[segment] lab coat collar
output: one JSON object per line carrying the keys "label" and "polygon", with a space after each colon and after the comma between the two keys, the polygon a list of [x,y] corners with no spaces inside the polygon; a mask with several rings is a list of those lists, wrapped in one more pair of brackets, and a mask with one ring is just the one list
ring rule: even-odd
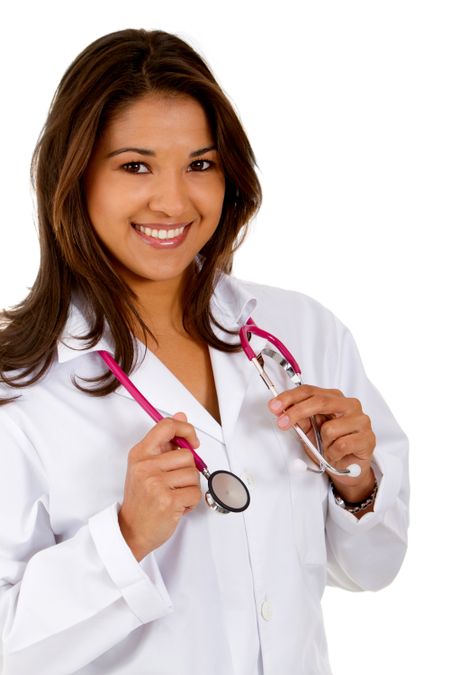
{"label": "lab coat collar", "polygon": [[113,340],[108,326],[106,326],[103,334],[100,340],[93,346],[89,346],[89,341],[83,337],[89,333],[91,329],[85,309],[79,299],[74,299],[70,305],[67,320],[57,344],[57,356],[59,363],[65,363],[85,354],[101,350],[105,350],[114,352]]}
{"label": "lab coat collar", "polygon": [[257,302],[255,296],[242,286],[240,282],[234,278],[228,275],[222,274],[218,278],[211,300],[211,305],[213,313],[220,323],[226,328],[233,330],[244,325],[256,306]]}
{"label": "lab coat collar", "polygon": [[[230,443],[236,424],[251,378],[256,372],[253,365],[249,363],[243,351],[228,353],[210,347],[209,349],[220,409],[222,428],[225,443]],[[214,316],[223,327],[229,330],[236,330],[245,324],[257,305],[256,297],[251,293],[236,279],[227,275],[222,275],[218,280],[211,303]],[[253,334],[251,339],[252,347],[256,354],[267,344],[265,340]],[[231,336],[218,328],[214,328],[215,333],[225,342],[238,342],[238,336]]]}
{"label": "lab coat collar", "polygon": [[[242,352],[226,353],[209,347],[221,415],[221,426],[217,422],[195,398],[152,352],[146,349],[142,343],[136,340],[137,367],[131,374],[131,379],[135,385],[164,416],[171,415],[178,411],[186,412],[190,421],[194,426],[222,442],[231,437],[247,388],[250,375],[253,369]],[[226,329],[235,331],[246,322],[256,306],[256,298],[235,279],[227,275],[219,275],[211,301],[211,309],[216,320]],[[80,301],[76,299],[71,305],[67,321],[57,347],[59,363],[64,363],[88,353],[96,352],[101,349],[114,353],[114,345],[108,326],[97,345],[89,346],[87,340],[82,339],[90,330],[88,319]],[[217,327],[213,327],[214,333],[224,341],[237,342],[237,336],[231,336]],[[260,338],[253,335],[252,342],[255,351],[260,350],[266,342]],[[131,399],[129,392],[121,385],[114,393]]]}

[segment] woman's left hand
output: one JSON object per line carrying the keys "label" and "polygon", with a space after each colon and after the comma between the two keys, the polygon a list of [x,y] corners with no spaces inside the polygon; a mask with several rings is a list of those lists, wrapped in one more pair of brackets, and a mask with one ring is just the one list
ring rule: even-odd
{"label": "woman's left hand", "polygon": [[[354,463],[359,464],[361,468],[361,474],[355,478],[347,476],[330,476],[338,492],[345,501],[356,503],[366,498],[372,492],[375,482],[375,477],[371,467],[376,440],[372,430],[370,418],[365,414],[358,399],[345,397],[339,390],[319,388],[311,385],[303,384],[295,388],[285,391],[269,402],[269,409],[278,416],[278,427],[283,430],[288,430],[295,424],[299,425],[314,444],[315,438],[310,419],[313,415],[321,434],[323,451],[326,460],[341,470]],[[311,455],[305,446],[306,451]]]}

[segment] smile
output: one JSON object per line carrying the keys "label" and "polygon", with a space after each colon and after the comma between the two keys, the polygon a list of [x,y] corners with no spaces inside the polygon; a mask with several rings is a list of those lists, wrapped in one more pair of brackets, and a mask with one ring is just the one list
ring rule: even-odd
{"label": "smile", "polygon": [[172,229],[158,229],[136,224],[133,223],[133,227],[138,231],[147,236],[150,237],[161,240],[167,240],[174,239],[180,236],[183,232],[186,226],[187,225],[183,225]]}
{"label": "smile", "polygon": [[168,250],[179,247],[185,240],[192,224],[192,222],[189,223],[173,224],[163,227],[156,224],[142,225],[144,224],[131,223],[132,226],[139,238],[146,244],[156,249],[164,249]]}

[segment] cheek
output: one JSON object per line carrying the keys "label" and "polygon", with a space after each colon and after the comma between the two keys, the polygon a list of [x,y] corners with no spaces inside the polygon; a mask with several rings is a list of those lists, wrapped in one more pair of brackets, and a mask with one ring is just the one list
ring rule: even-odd
{"label": "cheek", "polygon": [[128,191],[124,191],[122,187],[109,179],[108,181],[99,180],[87,187],[86,192],[86,200],[88,212],[92,223],[95,229],[103,228],[107,226],[111,226],[125,215],[129,215],[130,205],[136,202],[137,197]]}
{"label": "cheek", "polygon": [[208,185],[203,186],[201,194],[201,201],[204,213],[208,213],[210,216],[218,219],[222,211],[223,204],[225,193],[225,180],[216,179],[208,183]]}
{"label": "cheek", "polygon": [[96,230],[107,217],[108,206],[110,202],[107,197],[104,182],[98,179],[95,180],[88,178],[84,186],[87,210],[91,221]]}

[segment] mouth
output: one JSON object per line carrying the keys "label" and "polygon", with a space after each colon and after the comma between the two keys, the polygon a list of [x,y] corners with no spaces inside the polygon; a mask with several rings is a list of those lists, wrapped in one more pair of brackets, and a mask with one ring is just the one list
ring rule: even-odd
{"label": "mouth", "polygon": [[172,248],[183,242],[186,237],[192,223],[177,223],[163,226],[158,224],[140,224],[131,222],[131,225],[138,235],[147,243],[156,248]]}

